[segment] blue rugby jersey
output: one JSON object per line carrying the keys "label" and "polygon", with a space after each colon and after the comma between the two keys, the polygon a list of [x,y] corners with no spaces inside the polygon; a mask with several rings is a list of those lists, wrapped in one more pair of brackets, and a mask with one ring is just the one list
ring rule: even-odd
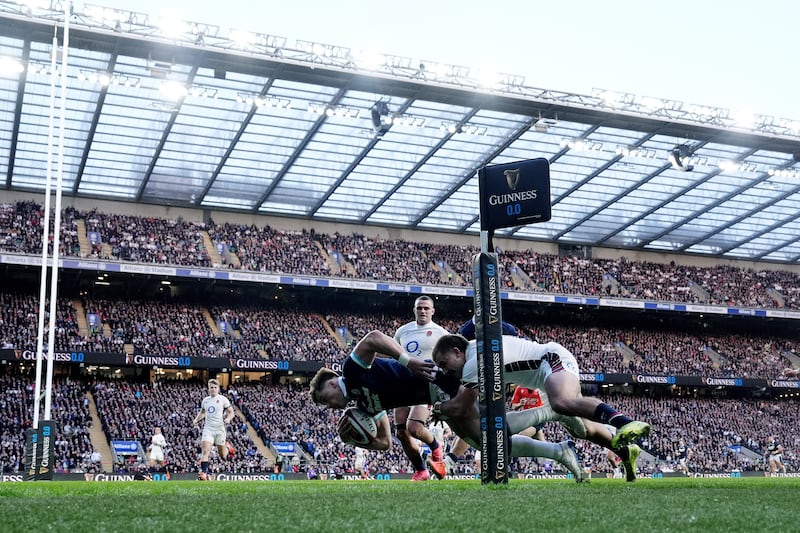
{"label": "blue rugby jersey", "polygon": [[[375,358],[370,367],[365,367],[355,354],[351,354],[343,363],[342,375],[348,398],[355,401],[360,409],[374,415],[384,410],[414,405],[430,404],[456,395],[459,385],[458,380],[437,371],[433,384],[415,376],[410,370],[393,359]],[[448,397],[442,398],[441,391]]]}

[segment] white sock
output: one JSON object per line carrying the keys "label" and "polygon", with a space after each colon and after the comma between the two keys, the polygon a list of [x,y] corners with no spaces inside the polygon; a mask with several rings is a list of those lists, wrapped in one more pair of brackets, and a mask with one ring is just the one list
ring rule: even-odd
{"label": "white sock", "polygon": [[548,404],[542,407],[515,411],[511,411],[506,414],[509,429],[509,433],[514,434],[518,433],[527,428],[535,426],[550,421],[556,420],[557,414]]}
{"label": "white sock", "polygon": [[556,460],[560,460],[561,456],[561,448],[559,444],[545,441],[541,441],[520,435],[512,435],[511,438],[512,443],[511,452],[512,457],[542,457]]}

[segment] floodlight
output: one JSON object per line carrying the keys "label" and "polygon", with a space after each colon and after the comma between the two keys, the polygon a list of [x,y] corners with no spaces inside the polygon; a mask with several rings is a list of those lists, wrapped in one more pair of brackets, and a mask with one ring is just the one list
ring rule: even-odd
{"label": "floodlight", "polygon": [[673,148],[668,155],[668,160],[675,169],[686,172],[694,171],[694,165],[689,164],[687,160],[691,154],[689,147],[685,145],[681,145]]}

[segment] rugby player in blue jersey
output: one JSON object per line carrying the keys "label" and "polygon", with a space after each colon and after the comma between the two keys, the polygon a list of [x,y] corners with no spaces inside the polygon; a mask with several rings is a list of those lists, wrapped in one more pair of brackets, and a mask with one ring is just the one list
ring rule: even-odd
{"label": "rugby player in blue jersey", "polygon": [[[479,448],[480,436],[475,391],[462,388],[458,380],[439,372],[431,362],[409,356],[394,339],[378,331],[372,331],[362,338],[344,362],[341,376],[328,368],[322,368],[310,382],[310,394],[313,402],[335,408],[343,408],[353,401],[362,410],[372,414],[378,428],[376,440],[364,447],[384,451],[391,448],[392,440],[386,409],[411,405],[448,403],[449,411],[445,417],[452,430],[474,447]],[[515,418],[509,416],[509,431],[511,435],[511,454],[515,457],[544,457],[553,459],[564,465],[580,482],[585,478],[572,442],[549,443],[514,434],[530,425],[525,417]],[[338,424],[348,424],[350,419],[343,417]]]}

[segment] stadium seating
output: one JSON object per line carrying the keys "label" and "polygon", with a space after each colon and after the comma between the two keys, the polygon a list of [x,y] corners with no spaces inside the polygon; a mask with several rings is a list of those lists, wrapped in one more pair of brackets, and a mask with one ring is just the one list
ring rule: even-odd
{"label": "stadium seating", "polygon": [[[204,231],[223,251],[224,267],[258,272],[281,273],[309,276],[332,276],[419,284],[467,286],[471,283],[470,257],[479,250],[474,246],[415,242],[399,239],[379,239],[357,234],[323,234],[313,230],[287,231],[274,228],[209,221],[203,223],[103,213],[97,211],[83,212],[66,207],[62,215],[60,252],[66,256],[81,257],[79,226],[98,238],[90,243],[87,257],[143,263],[211,267],[211,260],[203,238]],[[503,251],[502,280],[506,289],[561,294],[656,300],[667,302],[701,303],[743,307],[800,309],[800,276],[794,272],[768,269],[756,270],[726,265],[707,267],[617,259],[585,259],[526,251]],[[0,251],[36,255],[41,253],[41,206],[30,200],[0,205]],[[330,258],[338,271],[333,272]]]}
{"label": "stadium seating", "polygon": [[[372,328],[390,332],[411,319],[411,310],[361,310],[342,301],[334,309],[323,303],[278,302],[255,305],[237,301],[109,296],[83,294],[58,298],[55,346],[58,351],[95,351],[117,353],[127,350],[152,355],[265,358],[339,362],[350,345]],[[471,282],[470,258],[476,247],[373,238],[362,235],[325,234],[214,222],[198,223],[65,209],[62,213],[60,252],[66,256],[210,268],[211,260],[202,233],[221,245],[223,267],[252,271],[467,287]],[[546,314],[520,314],[512,319],[524,334],[541,341],[558,340],[576,355],[584,372],[698,375],[773,378],[800,350],[796,336],[776,336],[755,330],[673,326],[668,323],[606,324],[578,315],[567,321]],[[505,289],[526,291],[743,306],[800,308],[800,277],[791,271],[756,271],[729,266],[705,267],[614,259],[587,259],[524,251],[503,252],[500,275]],[[763,463],[736,452],[739,445],[761,453],[766,436],[775,434],[788,450],[783,456],[791,470],[799,468],[796,400],[712,398],[704,396],[648,397],[613,394],[611,403],[655,425],[644,448],[658,463],[642,465],[645,472],[674,467],[677,440],[683,437],[694,452],[691,467],[695,472],[764,468]],[[164,423],[172,468],[182,472],[197,469],[198,433],[189,423],[205,390],[198,381],[129,382],[119,379],[56,380],[54,416],[59,428],[57,451],[59,470],[90,471],[98,469],[86,429],[91,421],[81,395],[89,390],[97,403],[100,424],[109,438],[133,438],[147,443],[154,423]],[[296,441],[326,474],[339,475],[352,470],[353,450],[339,441],[334,432],[337,413],[310,405],[301,384],[235,383],[231,396],[264,443],[281,440]],[[30,424],[31,378],[12,367],[2,381],[0,460],[4,473],[20,470],[25,428]],[[37,295],[18,286],[0,288],[0,348],[35,350],[38,309]],[[0,251],[28,255],[40,254],[42,207],[32,201],[0,205]],[[274,467],[247,436],[247,425],[236,424],[230,435],[240,453],[231,464],[216,462],[212,468],[246,472],[270,470]],[[369,455],[372,471],[407,472],[410,467],[397,444],[391,453]],[[593,460],[596,472],[608,472],[606,457],[599,448],[583,443],[580,451]],[[449,315],[440,309],[435,320],[453,332],[466,317]],[[531,473],[551,468],[543,461],[519,460],[514,467]],[[80,326],[89,313],[100,316],[100,327]],[[471,457],[458,465],[461,473],[475,472]],[[557,426],[547,425],[548,438],[557,439],[564,435]]]}

